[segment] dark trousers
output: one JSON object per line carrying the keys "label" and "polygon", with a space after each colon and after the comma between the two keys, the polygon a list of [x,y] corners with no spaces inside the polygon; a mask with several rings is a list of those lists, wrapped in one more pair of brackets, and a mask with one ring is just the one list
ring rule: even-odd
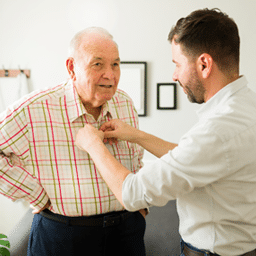
{"label": "dark trousers", "polygon": [[48,219],[37,213],[34,217],[28,247],[28,256],[64,256],[81,255],[106,256],[110,255],[115,256],[138,256],[145,256],[144,236],[145,230],[145,219],[139,212],[135,212],[125,220],[124,220],[119,224],[114,226],[102,227],[73,226]]}

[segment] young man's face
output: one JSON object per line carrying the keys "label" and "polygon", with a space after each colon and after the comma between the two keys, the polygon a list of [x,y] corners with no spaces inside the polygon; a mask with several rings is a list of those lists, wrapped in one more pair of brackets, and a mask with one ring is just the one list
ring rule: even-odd
{"label": "young man's face", "polygon": [[173,74],[173,79],[174,81],[178,81],[184,92],[186,93],[189,100],[191,102],[200,104],[204,102],[204,99],[205,89],[198,75],[196,67],[196,63],[189,60],[187,56],[185,55],[184,54],[181,48],[180,44],[175,43],[173,39],[172,44],[172,52],[173,62],[174,62],[176,66],[175,70]]}

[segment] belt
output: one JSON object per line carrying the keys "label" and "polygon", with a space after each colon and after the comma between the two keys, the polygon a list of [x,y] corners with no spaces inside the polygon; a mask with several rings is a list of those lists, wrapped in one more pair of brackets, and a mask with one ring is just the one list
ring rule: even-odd
{"label": "belt", "polygon": [[[183,252],[185,256],[204,256],[208,255],[212,256],[217,255],[215,256],[220,256],[219,254],[215,254],[208,251],[203,252],[199,252],[194,250],[190,248],[184,243],[184,248]],[[255,250],[248,252],[240,256],[256,256],[256,248]]]}
{"label": "belt", "polygon": [[133,212],[123,211],[115,212],[104,214],[85,217],[70,217],[52,213],[50,210],[46,209],[42,211],[41,210],[40,215],[46,218],[54,221],[59,222],[72,226],[78,226],[99,227],[107,227],[119,225],[120,223],[128,218],[133,214],[135,214]]}

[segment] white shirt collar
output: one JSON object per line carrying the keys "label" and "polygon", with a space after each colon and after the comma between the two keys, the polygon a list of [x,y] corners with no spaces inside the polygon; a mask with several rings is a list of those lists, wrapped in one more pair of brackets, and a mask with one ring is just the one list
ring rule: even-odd
{"label": "white shirt collar", "polygon": [[197,112],[197,114],[200,119],[204,117],[206,115],[208,116],[212,111],[216,111],[218,108],[222,106],[222,103],[226,102],[227,99],[241,89],[247,85],[247,80],[245,76],[240,76],[238,79],[222,88],[222,89],[215,94],[212,98],[202,105],[202,106]]}

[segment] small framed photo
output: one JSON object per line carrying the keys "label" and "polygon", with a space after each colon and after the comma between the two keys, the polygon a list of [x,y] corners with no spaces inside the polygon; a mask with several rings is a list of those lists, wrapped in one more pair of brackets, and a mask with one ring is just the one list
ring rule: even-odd
{"label": "small framed photo", "polygon": [[147,63],[145,62],[121,62],[120,64],[121,74],[118,86],[118,88],[124,91],[130,96],[134,103],[134,104],[139,116],[146,116],[147,110],[146,112],[147,100],[146,94],[147,80]]}
{"label": "small framed photo", "polygon": [[178,109],[177,108],[177,87],[176,83],[158,83],[157,86],[157,109],[164,110]]}

